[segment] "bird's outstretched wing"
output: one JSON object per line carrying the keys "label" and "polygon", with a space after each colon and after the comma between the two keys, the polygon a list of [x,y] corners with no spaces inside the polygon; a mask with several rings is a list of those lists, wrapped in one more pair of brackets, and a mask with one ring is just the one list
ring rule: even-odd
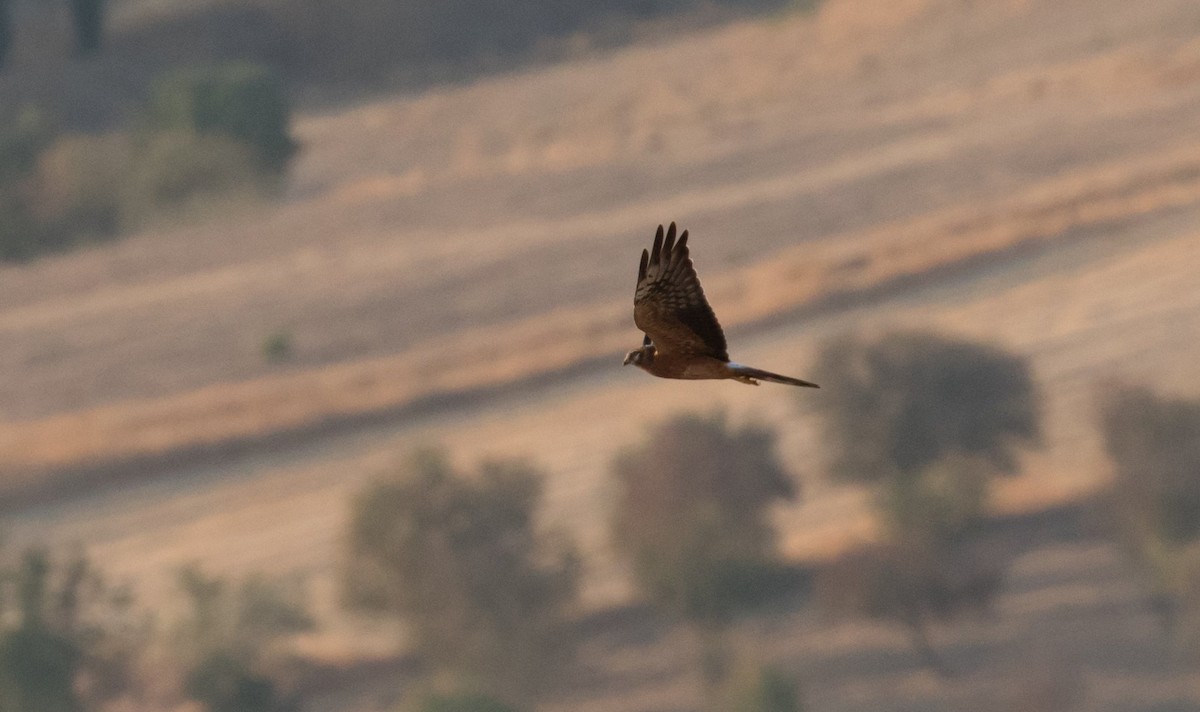
{"label": "bird's outstretched wing", "polygon": [[653,342],[658,351],[664,354],[701,355],[728,361],[726,339],[713,311],[707,301],[689,255],[686,230],[676,239],[676,225],[672,222],[665,234],[662,225],[658,227],[652,249],[642,254],[634,303],[634,322]]}

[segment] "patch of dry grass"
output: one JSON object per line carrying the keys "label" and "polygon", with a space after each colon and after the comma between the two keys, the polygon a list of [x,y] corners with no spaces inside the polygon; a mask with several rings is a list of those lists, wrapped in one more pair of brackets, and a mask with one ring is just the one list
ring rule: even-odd
{"label": "patch of dry grass", "polygon": [[[635,340],[626,304],[604,302],[556,310],[506,323],[486,325],[421,343],[398,355],[209,386],[169,397],[123,402],[0,427],[0,462],[5,462],[0,492],[12,495],[36,489],[56,472],[98,467],[106,464],[265,438],[280,432],[310,430],[345,419],[388,412],[445,395],[485,389],[579,367],[595,359],[617,354]],[[861,297],[905,283],[936,278],[940,271],[995,258],[1013,250],[1086,237],[1093,228],[1200,202],[1200,144],[1191,150],[1108,167],[1033,187],[1024,194],[993,205],[951,209],[903,223],[786,250],[761,261],[711,276],[705,284],[726,328],[746,325],[793,311]]]}

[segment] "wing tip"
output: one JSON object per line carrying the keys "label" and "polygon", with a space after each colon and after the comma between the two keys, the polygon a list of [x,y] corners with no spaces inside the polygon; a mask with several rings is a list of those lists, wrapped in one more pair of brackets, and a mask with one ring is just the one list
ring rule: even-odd
{"label": "wing tip", "polygon": [[658,227],[654,240],[649,260],[649,265],[656,265],[660,263],[664,239],[664,229],[661,223]]}

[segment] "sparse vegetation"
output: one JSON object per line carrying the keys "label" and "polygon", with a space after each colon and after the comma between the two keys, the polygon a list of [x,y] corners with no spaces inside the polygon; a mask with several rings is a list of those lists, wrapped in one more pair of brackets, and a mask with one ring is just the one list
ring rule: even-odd
{"label": "sparse vegetation", "polygon": [[[65,82],[69,94],[62,99],[82,111],[99,104],[100,113],[115,114],[146,91],[141,82],[145,67],[189,66],[245,59],[268,65],[292,81],[339,95],[348,83],[360,91],[398,78],[428,83],[472,75],[568,53],[574,48],[627,43],[636,36],[639,23],[688,14],[713,22],[733,16],[793,10],[795,0],[620,0],[605,3],[565,2],[550,4],[532,0],[493,4],[461,0],[440,3],[427,0],[399,3],[378,0],[302,0],[284,3],[261,0],[233,3],[161,4],[152,12],[109,29],[109,0],[69,0],[71,27],[58,29],[51,38],[22,22],[24,13],[6,12],[11,0],[0,0],[0,67],[6,47],[21,41],[42,41],[45,46],[24,54],[19,70],[36,73],[41,65],[55,65],[73,39],[75,55],[87,60],[87,77],[98,91],[69,90],[78,83]],[[22,98],[49,105],[52,86]],[[0,87],[0,107],[15,100]]]}
{"label": "sparse vegetation", "polygon": [[72,603],[78,596],[81,577],[70,572],[61,590],[54,590],[50,581],[51,565],[45,552],[32,550],[25,553],[15,571],[9,574],[14,590],[16,624],[0,636],[0,699],[4,709],[25,710],[45,710],[49,712],[73,712],[82,708],[74,689],[73,683],[84,656],[82,644],[72,633],[74,612]]}
{"label": "sparse vegetation", "polygon": [[787,0],[786,9],[794,12],[809,13],[814,12],[821,6],[821,0]]}
{"label": "sparse vegetation", "polygon": [[879,483],[876,504],[885,533],[890,540],[911,542],[925,548],[956,545],[970,539],[985,517],[989,482],[995,471],[986,461],[976,457],[952,454],[930,464],[914,476]]}
{"label": "sparse vegetation", "polygon": [[733,670],[723,687],[718,709],[724,712],[800,712],[804,709],[798,687],[795,682],[776,668],[766,665],[743,664]]}
{"label": "sparse vegetation", "polygon": [[[1045,372],[1064,376],[1055,380],[1055,435],[1066,433],[1053,457],[1037,464],[1055,468],[1053,487],[1020,489],[1010,501],[1041,504],[1062,494],[1059,483],[1091,484],[1091,457],[1071,458],[1077,431],[1065,406],[1077,400],[1079,376],[1107,360],[1137,357],[1132,367],[1179,377],[1188,367],[1185,327],[1195,324],[1187,292],[1177,301],[1162,299],[1172,260],[1184,262],[1194,195],[1180,199],[1185,208],[1163,212],[1131,195],[1132,211],[1113,210],[1097,221],[1095,204],[1079,196],[1123,180],[1124,164],[1159,146],[1172,155],[1187,149],[1185,140],[1161,147],[1154,135],[1175,136],[1172,126],[1188,124],[1191,91],[1196,47],[1154,37],[1149,19],[1139,12],[1135,45],[1099,38],[1117,49],[1113,55],[1080,57],[1072,52],[1074,43],[1094,44],[1095,26],[1052,27],[1048,34],[1058,36],[1048,73],[1040,72],[1033,37],[1004,46],[983,46],[979,61],[995,61],[1004,71],[982,77],[972,62],[947,62],[939,49],[967,29],[973,44],[985,41],[998,16],[1019,13],[983,7],[979,14],[956,15],[959,5],[980,11],[980,3],[899,3],[902,13],[886,20],[898,26],[900,52],[890,53],[883,40],[853,23],[835,24],[834,12],[787,38],[813,41],[817,54],[773,54],[759,27],[744,27],[706,48],[715,65],[749,64],[740,88],[766,93],[781,84],[810,102],[815,112],[798,121],[789,103],[770,102],[779,124],[754,109],[755,102],[745,96],[724,105],[706,100],[706,90],[685,73],[646,70],[645,56],[665,56],[664,65],[700,66],[700,52],[673,52],[677,45],[702,44],[663,35],[636,57],[620,57],[626,72],[652,81],[608,84],[629,122],[631,155],[643,144],[652,148],[631,165],[618,154],[600,170],[569,166],[548,177],[524,173],[519,154],[512,162],[514,177],[462,179],[389,173],[389,157],[380,152],[360,167],[341,167],[330,149],[305,179],[319,199],[279,218],[230,231],[188,231],[196,240],[177,249],[105,250],[28,269],[4,268],[5,291],[15,296],[5,315],[6,328],[31,345],[6,351],[20,381],[34,382],[35,366],[63,361],[58,374],[72,381],[58,403],[36,401],[38,383],[27,388],[30,415],[17,412],[4,439],[15,456],[32,451],[17,419],[37,417],[144,395],[143,410],[121,412],[124,430],[111,426],[114,411],[87,412],[59,418],[50,434],[69,434],[62,453],[76,441],[115,448],[129,447],[131,436],[162,429],[166,439],[192,428],[221,459],[215,475],[198,476],[187,466],[186,498],[176,500],[175,461],[165,459],[164,479],[148,488],[123,482],[116,492],[104,490],[94,497],[73,487],[78,478],[48,479],[38,492],[71,489],[66,506],[24,506],[6,498],[5,510],[21,507],[20,534],[27,537],[44,527],[48,537],[72,531],[95,532],[106,555],[125,570],[156,575],[155,562],[201,550],[206,557],[232,556],[239,563],[270,558],[271,565],[299,561],[328,575],[328,550],[329,496],[343,481],[355,482],[394,440],[393,436],[335,437],[331,453],[297,452],[286,446],[298,437],[272,435],[282,430],[321,435],[323,418],[339,423],[338,433],[398,412],[401,440],[442,432],[457,441],[469,437],[472,450],[540,439],[546,457],[570,466],[553,489],[565,515],[578,517],[581,528],[594,535],[594,513],[610,493],[594,481],[598,462],[611,451],[610,433],[627,431],[636,413],[662,408],[662,395],[685,402],[732,398],[739,408],[772,410],[786,391],[743,388],[729,384],[614,383],[608,378],[574,378],[593,369],[579,354],[606,353],[610,331],[630,330],[627,299],[593,319],[583,318],[608,307],[599,274],[582,268],[608,262],[593,250],[622,241],[598,233],[616,231],[655,205],[668,203],[711,213],[714,232],[737,221],[755,236],[754,249],[711,245],[729,269],[705,279],[712,295],[728,299],[729,325],[758,324],[757,352],[785,353],[785,347],[846,317],[875,322],[926,311],[932,322],[959,325],[1002,314],[996,333],[1031,344]],[[1024,556],[1012,587],[1006,592],[1002,625],[954,636],[965,667],[974,667],[972,678],[941,685],[914,671],[889,641],[860,625],[830,629],[809,611],[788,610],[738,629],[764,631],[762,653],[791,669],[804,669],[822,707],[956,709],[1003,709],[1006,696],[1045,697],[1039,706],[1063,712],[1070,708],[1191,709],[1198,698],[1191,669],[1166,664],[1144,614],[1133,609],[1126,567],[1112,563],[1111,548],[1075,532],[1074,508],[1068,518],[1052,512],[1028,529],[1024,519],[1006,532]],[[972,541],[987,505],[987,485],[996,474],[988,457],[952,452],[914,470],[910,484],[877,483],[883,537],[890,540],[910,531],[923,548],[888,553],[867,575],[892,576],[891,583],[852,586],[849,593],[896,594],[897,603],[860,603],[858,609],[915,611],[915,620],[936,619],[939,604],[966,602],[948,576],[962,571],[954,561],[916,559],[918,554],[941,553],[931,543]],[[574,681],[580,687],[552,700],[554,708],[688,709],[699,706],[685,688],[692,676],[679,672],[679,630],[666,631],[638,605],[590,614],[578,628],[595,634],[584,649],[587,665]],[[1016,202],[1002,203],[1013,175],[1034,195],[1052,198],[1057,208],[1042,218],[1065,236],[1070,249],[1047,255],[1035,236],[1019,249],[976,257],[961,265],[912,271],[865,231],[915,233],[918,229],[894,221],[908,218],[930,229],[931,244],[954,232],[970,243],[987,231],[1029,235],[1030,221],[1014,219],[1023,208]],[[370,697],[349,707],[382,707],[390,703],[377,687],[422,671],[422,665],[370,641],[349,640],[341,630],[336,640],[304,640],[320,668],[305,683],[316,699],[308,705],[334,710],[340,704],[321,704],[330,698]],[[256,351],[273,322],[259,317],[274,304],[290,312],[307,305],[305,335],[318,333],[321,322],[335,328],[304,354],[305,380],[332,382],[328,391],[307,391],[286,373],[265,373]],[[800,513],[787,512],[789,542],[801,551],[825,551],[858,534],[858,487],[829,493]],[[376,107],[351,106],[344,118],[314,120],[305,134],[343,139],[351,122],[388,115],[378,128],[381,133],[418,123],[418,111],[436,121],[486,104],[448,99],[471,94],[469,88]],[[265,675],[219,654],[197,666],[191,693],[210,707],[256,707]],[[546,290],[557,311],[543,315],[546,301],[515,293],[514,305],[488,303],[499,315],[482,329],[417,308],[455,290],[447,311],[461,316],[507,281]],[[784,676],[733,670],[724,709],[795,706]],[[339,338],[369,333],[359,325],[338,321],[352,312],[364,321],[384,312],[418,312],[415,326],[462,327],[462,331],[425,339],[421,328],[393,327],[397,339]],[[1118,122],[1112,111],[1100,111],[1104,125],[1087,126],[1079,107],[1101,108],[1100,93],[1115,95],[1123,114],[1136,124],[1141,101],[1163,109],[1154,131],[1127,134],[1109,129]],[[551,110],[551,126],[523,133],[496,132],[496,145],[517,145],[521,136],[543,136],[548,146],[561,141],[566,152],[589,139],[600,145],[608,135],[569,137]],[[861,88],[834,64],[856,65],[860,58],[829,36],[846,30],[872,53],[868,67],[878,69]],[[417,394],[417,407],[398,407],[369,395],[404,382],[411,372],[431,389]],[[253,419],[253,429],[238,442],[225,431],[205,433],[195,427],[200,404],[218,420]],[[1074,694],[1043,693],[1028,681],[1031,674],[1053,675],[1064,668],[1074,673]],[[481,86],[495,102],[514,95],[534,96],[534,77]],[[257,438],[271,451],[280,441],[289,452],[281,459],[264,452],[245,468],[237,467],[239,444]],[[454,696],[425,700],[440,707],[493,709],[503,705],[487,699]],[[960,193],[954,190],[982,155],[1001,156],[1005,165],[974,172],[983,178]],[[1040,140],[1058,137],[1051,125],[1069,113],[1075,139],[1046,150]],[[108,361],[82,379],[74,373],[93,352],[96,357],[133,355],[129,366]],[[547,72],[560,88],[599,67],[590,59],[585,66]],[[801,308],[785,307],[795,295],[783,288],[808,283],[821,294]],[[421,199],[442,190],[449,195],[437,210],[454,213],[454,222],[426,213]],[[389,370],[347,372],[346,359],[362,356],[378,364],[391,358]],[[1171,69],[1170,80],[1188,89],[1172,98],[1157,87],[1159,64]],[[300,423],[285,414],[309,400],[327,409]],[[924,199],[956,210],[962,222],[928,216]],[[1049,19],[1036,13],[1045,0],[1019,4],[1030,28]],[[854,14],[856,24],[872,18],[863,3],[848,2],[835,10]],[[391,355],[376,361],[375,352],[408,356],[408,343],[427,343],[434,347],[403,360]],[[396,280],[388,275],[411,273],[410,265],[427,266],[424,280]],[[175,441],[159,445],[167,456],[197,452]],[[144,705],[147,710],[200,710],[198,704]],[[346,229],[331,240],[316,234],[339,219]],[[628,186],[621,177],[652,165],[652,173]],[[336,470],[317,477],[313,461],[336,461]],[[789,445],[821,440],[804,433],[787,433]],[[375,209],[386,202],[404,225],[389,233],[392,213]],[[345,141],[351,155],[366,155],[367,142]],[[246,384],[262,376],[275,390],[252,391]],[[1173,192],[1171,183],[1146,179],[1150,191]],[[780,226],[812,239],[792,246]],[[505,236],[521,235],[515,254],[503,251]],[[34,470],[5,457],[18,478]],[[596,110],[595,126],[623,115]],[[193,389],[203,389],[204,403],[183,402]],[[50,367],[36,374],[43,383],[53,383],[56,374]],[[1040,170],[1060,173],[1060,182],[1041,181]],[[16,399],[0,398],[9,413],[21,409]],[[598,597],[609,601],[610,580],[602,580]],[[290,393],[303,395],[279,408],[277,397]],[[1018,315],[1014,306],[1039,307],[1033,316]],[[555,360],[560,348],[577,348],[570,359]],[[397,162],[408,162],[412,155],[393,145]],[[1001,206],[983,206],[992,191],[1001,196]],[[687,130],[683,136],[661,129],[669,122]],[[1011,705],[1011,709],[1032,712],[1038,702]],[[843,80],[854,90],[848,98],[837,95]],[[645,115],[656,108],[668,118],[655,122]],[[570,110],[586,115],[592,108],[584,101]],[[241,401],[217,400],[238,388]],[[318,303],[332,305],[332,317],[314,309]],[[1113,326],[1121,327],[1120,339],[1102,335]],[[640,142],[642,132],[658,131],[654,141]],[[443,402],[463,416],[444,417]],[[282,297],[301,287],[305,293],[286,302]],[[581,306],[559,298],[567,288]],[[936,74],[939,66],[954,67],[953,76]],[[1102,234],[1103,240],[1089,244],[1082,235]],[[788,72],[789,65],[803,64],[807,73]],[[573,234],[589,249],[574,251]],[[1034,114],[1021,113],[1024,104],[1037,104]],[[465,131],[467,141],[480,133],[472,125]],[[303,450],[325,448],[323,443],[305,443]],[[29,288],[21,286],[43,275],[48,278]],[[866,129],[845,130],[862,118]],[[592,211],[580,216],[572,200]],[[851,315],[843,313],[846,303],[858,305]],[[543,318],[544,332],[528,328]],[[207,694],[213,690],[235,690],[233,695]],[[470,224],[489,223],[478,235]],[[787,133],[786,121],[796,125],[799,133]],[[560,330],[562,341],[542,337]],[[335,293],[348,301],[320,300]],[[485,275],[508,275],[489,284]],[[778,301],[758,297],[778,291]],[[87,449],[74,461],[89,462]],[[815,231],[803,219],[814,214]],[[1173,2],[1173,19],[1184,5]],[[537,196],[533,211],[524,198]],[[1185,180],[1196,172],[1179,168]],[[1078,214],[1082,222],[1057,216]],[[913,191],[888,191],[900,184]],[[140,469],[111,469],[118,475]],[[477,256],[471,246],[487,245]],[[809,162],[790,159],[807,153]],[[947,284],[926,288],[948,276]],[[554,379],[538,377],[553,369]],[[1158,56],[1162,44],[1171,56]],[[489,209],[489,199],[504,207]],[[795,255],[807,251],[810,262]]]}
{"label": "sparse vegetation", "polygon": [[657,606],[692,625],[703,649],[700,664],[706,684],[715,689],[725,678],[731,654],[723,632],[732,615],[762,601],[780,581],[774,530],[767,516],[771,505],[798,496],[793,480],[778,461],[774,450],[775,434],[760,427],[731,428],[722,414],[705,417],[687,414],[653,427],[645,443],[619,456],[612,467],[621,487],[613,524],[613,538],[619,552],[630,562],[639,588]]}
{"label": "sparse vegetation", "polygon": [[289,712],[296,709],[295,703],[282,697],[273,681],[269,677],[254,672],[245,661],[227,652],[218,651],[201,660],[187,675],[184,690],[187,697],[203,704],[208,712]]}
{"label": "sparse vegetation", "polygon": [[1099,403],[1099,419],[1107,450],[1114,466],[1114,480],[1103,502],[1105,518],[1149,579],[1153,605],[1167,631],[1175,637],[1180,646],[1200,654],[1200,401],[1162,397],[1143,387],[1106,384]]}
{"label": "sparse vegetation", "polygon": [[57,557],[40,548],[30,548],[14,560],[0,562],[0,709],[20,711],[70,712],[95,709],[124,693],[133,682],[135,658],[150,638],[149,624],[132,611],[132,599],[127,588],[109,586],[79,550]]}
{"label": "sparse vegetation", "polygon": [[762,593],[753,588],[776,563],[775,534],[767,515],[771,504],[797,497],[795,482],[778,461],[774,451],[775,434],[758,427],[731,428],[723,415],[704,416],[684,415],[654,427],[643,445],[618,457],[613,468],[621,487],[612,530],[617,548],[632,564],[639,586],[651,600],[673,614],[704,627],[719,626],[747,602],[760,600]]}
{"label": "sparse vegetation", "polygon": [[0,132],[0,260],[23,260],[90,240],[105,239],[155,220],[158,215],[192,216],[214,203],[266,195],[279,181],[297,147],[289,135],[290,110],[280,82],[273,74],[256,65],[236,64],[168,74],[154,85],[147,130],[135,136],[127,133],[57,135],[38,111],[26,110]]}
{"label": "sparse vegetation", "polygon": [[895,332],[872,341],[846,336],[824,346],[816,370],[819,381],[842,397],[814,401],[822,416],[823,434],[832,451],[831,475],[848,482],[884,482],[913,477],[947,454],[974,456],[991,464],[999,474],[1016,472],[1019,448],[1040,443],[1039,401],[1026,361],[991,346],[956,340],[921,332]]}
{"label": "sparse vegetation", "polygon": [[187,213],[196,208],[238,193],[254,193],[257,189],[256,170],[253,159],[246,147],[227,137],[199,135],[181,131],[152,134],[142,142],[128,178],[125,198],[126,220],[131,224],[152,220],[155,215]]}
{"label": "sparse vegetation", "polygon": [[184,568],[179,580],[187,596],[188,610],[167,638],[150,614],[137,608],[131,587],[110,585],[79,549],[58,555],[33,547],[13,558],[0,558],[0,709],[16,712],[102,712],[110,710],[175,709],[186,699],[196,700],[209,712],[285,712],[296,708],[280,689],[281,641],[291,634],[309,629],[315,624],[308,612],[300,580],[251,576],[235,587],[194,567]]}
{"label": "sparse vegetation", "polygon": [[34,109],[28,107],[6,123],[0,123],[0,260],[12,260],[28,258],[39,249],[39,226],[27,196],[29,178],[36,169],[38,157],[50,141],[50,130],[42,114]]}
{"label": "sparse vegetation", "polygon": [[293,339],[289,330],[278,330],[268,335],[263,341],[261,349],[263,357],[268,363],[281,363],[290,359],[293,354]]}
{"label": "sparse vegetation", "polygon": [[160,77],[151,88],[149,120],[156,133],[191,135],[201,142],[211,137],[224,139],[249,150],[254,166],[266,174],[279,174],[284,170],[298,147],[290,136],[290,107],[282,82],[278,76],[263,66],[244,63],[230,63],[204,68],[193,68],[171,71]]}
{"label": "sparse vegetation", "polygon": [[412,712],[519,712],[516,708],[487,695],[477,694],[451,694],[449,695],[432,695],[425,697],[413,708]]}
{"label": "sparse vegetation", "polygon": [[3,69],[7,57],[11,48],[13,36],[12,29],[12,21],[11,0],[0,0],[0,69]]}
{"label": "sparse vegetation", "polygon": [[948,620],[967,611],[985,611],[1002,579],[1003,562],[981,554],[980,530],[986,511],[988,484],[994,476],[1016,472],[1019,448],[1040,442],[1039,400],[1025,360],[994,348],[921,333],[895,333],[872,342],[851,338],[835,339],[821,353],[818,378],[842,397],[817,403],[827,441],[832,444],[832,473],[841,480],[874,483],[882,541],[853,550],[823,573],[819,589],[828,608],[899,622],[908,628],[915,648],[929,666],[943,672],[949,670],[938,657],[927,633],[930,620]]}
{"label": "sparse vegetation", "polygon": [[435,673],[442,674],[469,688],[517,701],[536,698],[571,657],[573,639],[566,627],[576,593],[577,565],[573,552],[559,541],[552,546],[540,541],[534,519],[541,494],[541,475],[522,462],[484,462],[473,475],[455,471],[443,454],[426,451],[416,454],[394,478],[376,482],[357,497],[352,509],[345,588],[347,602],[358,610],[401,616],[410,628],[416,648]]}
{"label": "sparse vegetation", "polygon": [[272,579],[259,575],[248,577],[235,587],[226,581],[209,575],[196,566],[190,564],[179,571],[179,584],[188,604],[184,617],[176,623],[173,638],[177,657],[184,669],[182,694],[203,704],[209,712],[286,712],[295,706],[280,688],[272,672],[278,665],[278,643],[289,635],[310,630],[316,623],[308,612],[306,592],[302,580],[295,578]]}
{"label": "sparse vegetation", "polygon": [[[550,6],[537,0],[518,0],[502,4],[482,4],[468,0],[445,2],[422,0],[398,4],[367,0],[339,3],[328,0],[306,0],[278,18],[297,50],[287,59],[292,70],[310,77],[327,78],[380,79],[396,72],[436,72],[439,67],[473,67],[477,70],[510,65],[551,50],[559,39],[590,35],[590,41],[602,45],[629,41],[636,23],[667,16],[718,10],[737,13],[777,10],[788,6],[787,0],[625,0],[604,3],[566,2]],[[343,49],[353,43],[354,51]]]}
{"label": "sparse vegetation", "polygon": [[937,652],[930,635],[930,625],[935,622],[947,622],[966,615],[982,616],[988,612],[1002,580],[1002,565],[972,551],[975,542],[965,542],[953,547],[887,541],[855,547],[823,568],[817,578],[817,599],[822,609],[836,616],[863,616],[905,626],[914,650],[925,666],[941,674],[954,672]]}
{"label": "sparse vegetation", "polygon": [[70,4],[78,53],[85,56],[93,55],[100,51],[106,15],[106,8],[107,0],[70,0]]}
{"label": "sparse vegetation", "polygon": [[28,183],[29,206],[35,218],[43,227],[43,239],[50,239],[49,250],[72,242],[106,238],[118,232],[127,220],[125,200],[121,189],[129,180],[134,148],[127,136],[116,134],[104,135],[69,134],[56,137],[39,155]]}

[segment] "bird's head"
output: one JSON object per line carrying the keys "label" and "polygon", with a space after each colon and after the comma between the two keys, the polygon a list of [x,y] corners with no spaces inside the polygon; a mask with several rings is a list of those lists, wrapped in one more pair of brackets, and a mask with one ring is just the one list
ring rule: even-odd
{"label": "bird's head", "polygon": [[624,360],[623,364],[628,365],[632,364],[645,369],[653,360],[655,350],[653,345],[647,344],[638,349],[632,351],[627,354]]}

